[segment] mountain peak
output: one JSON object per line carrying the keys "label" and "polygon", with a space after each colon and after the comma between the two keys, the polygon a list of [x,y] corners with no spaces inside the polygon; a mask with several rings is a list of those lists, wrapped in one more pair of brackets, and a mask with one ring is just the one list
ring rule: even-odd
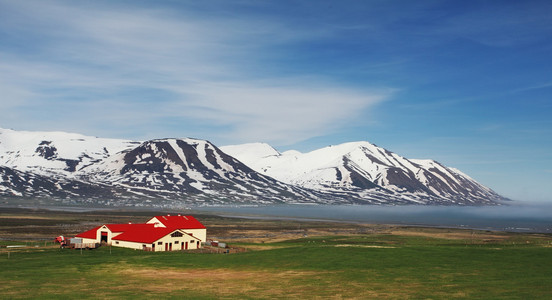
{"label": "mountain peak", "polygon": [[155,139],[142,142],[99,138],[63,132],[22,132],[0,128],[0,195],[12,197],[50,197],[67,201],[127,203],[134,205],[157,205],[161,203],[214,204],[252,203],[256,204],[301,203],[335,204],[339,203],[380,204],[442,204],[471,205],[494,204],[503,198],[458,170],[450,168],[432,160],[411,160],[365,141],[345,143],[326,147],[305,153],[292,150],[281,153],[266,143],[255,143],[218,147],[205,140],[190,138],[173,138]]}
{"label": "mountain peak", "polygon": [[[244,162],[258,172],[272,177],[283,182],[312,189],[338,192],[347,192],[350,197],[355,197],[369,199],[377,198],[383,193],[390,193],[417,203],[428,203],[432,202],[458,204],[489,203],[504,199],[490,189],[483,186],[456,169],[448,168],[433,160],[411,160],[368,142],[361,141],[329,146],[306,153],[287,151],[277,156],[270,156],[260,157],[255,149],[248,153],[249,145],[240,145],[229,148],[223,148],[226,152]],[[381,203],[390,203],[385,199],[380,199]]]}

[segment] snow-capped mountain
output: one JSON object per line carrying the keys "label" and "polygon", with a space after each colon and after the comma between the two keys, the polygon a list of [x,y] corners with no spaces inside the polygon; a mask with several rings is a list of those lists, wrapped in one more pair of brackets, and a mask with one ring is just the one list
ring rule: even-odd
{"label": "snow-capped mountain", "polygon": [[185,199],[189,203],[191,198],[196,203],[266,203],[303,202],[308,194],[296,187],[288,185],[256,172],[234,158],[224,153],[208,141],[186,138],[188,139],[164,139],[147,141],[135,148],[120,152],[98,163],[80,170],[79,178],[83,178],[91,182],[98,182],[122,187],[137,194],[170,199]]}
{"label": "snow-capped mountain", "polygon": [[7,196],[12,196],[28,198],[39,198],[46,199],[50,198],[61,199],[79,198],[89,200],[86,202],[105,202],[104,199],[115,198],[127,193],[123,189],[119,190],[115,187],[104,186],[96,184],[65,178],[58,178],[49,176],[45,176],[30,172],[24,172],[6,167],[0,167],[0,195]]}
{"label": "snow-capped mountain", "polygon": [[[505,199],[492,190],[478,183],[468,176],[453,168],[448,168],[433,160],[417,160],[405,158],[368,142],[354,142],[322,148],[308,153],[293,151],[280,153],[267,144],[258,143],[220,147],[223,151],[235,157],[257,171],[289,184],[330,193],[348,193],[350,198],[369,201],[375,197],[377,202],[400,202],[401,199],[411,203],[486,204]],[[382,198],[381,194],[388,195]]]}
{"label": "snow-capped mountain", "polygon": [[134,147],[141,143],[125,140],[109,139],[86,136],[78,134],[61,132],[41,132],[17,131],[0,128],[0,165],[23,171],[49,176],[54,175],[69,176],[76,171],[84,167],[98,162],[118,152]]}
{"label": "snow-capped mountain", "polygon": [[112,139],[104,139],[76,134],[59,132],[31,132],[0,129],[0,164],[1,168],[0,196],[32,197],[64,199],[63,203],[97,203],[106,204],[129,203],[151,205],[263,203],[296,203],[317,201],[316,192],[311,192],[278,181],[256,172],[234,158],[224,153],[208,141],[193,139],[163,139],[140,142]]}
{"label": "snow-capped mountain", "polygon": [[64,203],[84,203],[118,205],[176,205],[227,204],[320,203],[327,204],[350,203],[373,204],[494,204],[503,198],[459,171],[429,160],[409,160],[366,142],[351,143],[324,148],[305,154],[294,151],[280,153],[267,144],[248,144],[218,148],[208,141],[196,139],[160,139],[141,142],[113,139],[106,139],[62,132],[29,132],[0,129],[0,196],[11,197],[49,198]]}

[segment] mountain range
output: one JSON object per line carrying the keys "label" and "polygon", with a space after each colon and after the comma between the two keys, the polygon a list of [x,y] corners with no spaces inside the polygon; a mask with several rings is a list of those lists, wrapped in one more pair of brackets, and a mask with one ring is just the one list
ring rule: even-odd
{"label": "mountain range", "polygon": [[295,203],[312,204],[386,204],[495,205],[506,199],[458,170],[444,166],[436,161],[408,159],[367,142],[356,142],[327,147],[306,153],[294,151],[279,152],[267,144],[258,143],[218,147],[205,140],[187,138],[177,139],[172,138],[151,140],[140,142],[125,140],[100,138],[62,132],[35,132],[0,129],[0,196],[11,199],[34,198],[53,203],[131,206],[168,206]]}

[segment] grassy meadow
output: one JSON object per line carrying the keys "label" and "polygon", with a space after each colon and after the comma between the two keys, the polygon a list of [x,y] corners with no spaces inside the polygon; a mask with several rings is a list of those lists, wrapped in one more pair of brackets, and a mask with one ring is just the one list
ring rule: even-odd
{"label": "grassy meadow", "polygon": [[[73,299],[77,298],[112,299],[128,298],[141,299],[164,298],[211,299],[291,299],[295,298],[362,299],[378,298],[403,299],[552,299],[552,239],[550,235],[394,226],[329,223],[231,219],[203,216],[202,220],[208,229],[208,236],[226,241],[232,246],[245,247],[247,252],[226,254],[179,252],[155,253],[105,246],[95,250],[80,250],[61,249],[44,239],[4,240],[0,242],[0,299]],[[10,236],[29,235],[37,228],[64,229],[79,225],[77,219],[85,219],[89,227],[94,219],[100,223],[105,216],[95,215],[85,218],[81,215],[48,215],[27,212],[19,215],[0,214],[0,234],[6,236],[12,229],[19,234]],[[26,245],[20,248],[6,248],[7,245]],[[26,217],[33,222],[13,221]],[[116,215],[110,214],[107,218],[118,219]]]}

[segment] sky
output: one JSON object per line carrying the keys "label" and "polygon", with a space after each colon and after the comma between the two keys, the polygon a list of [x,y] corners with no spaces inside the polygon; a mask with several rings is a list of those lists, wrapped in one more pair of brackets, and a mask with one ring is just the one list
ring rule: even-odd
{"label": "sky", "polygon": [[194,137],[208,140],[219,146],[263,141],[282,151],[293,149],[305,152],[330,145],[354,141],[367,141],[409,158],[430,158],[460,170],[504,196],[521,201],[552,201],[552,1],[346,1],[208,1],[16,1],[0,0],[0,127],[18,130],[74,132],[93,136],[139,140],[169,137]]}

